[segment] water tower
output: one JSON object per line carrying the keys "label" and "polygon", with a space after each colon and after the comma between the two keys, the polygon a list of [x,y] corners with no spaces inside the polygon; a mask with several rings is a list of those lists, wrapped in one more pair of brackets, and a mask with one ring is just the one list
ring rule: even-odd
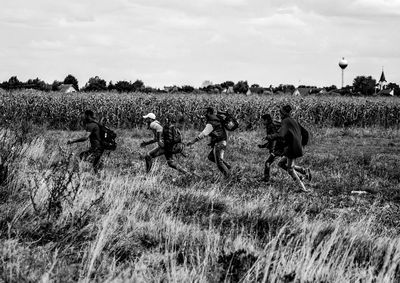
{"label": "water tower", "polygon": [[343,58],[339,61],[339,65],[342,70],[342,89],[344,85],[344,70],[348,65],[347,59],[346,61],[344,57],[341,57]]}

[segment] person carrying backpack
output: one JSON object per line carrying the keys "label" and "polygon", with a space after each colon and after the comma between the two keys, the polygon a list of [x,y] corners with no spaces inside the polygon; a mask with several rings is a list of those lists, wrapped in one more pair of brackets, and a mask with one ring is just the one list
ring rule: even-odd
{"label": "person carrying backpack", "polygon": [[[270,169],[273,163],[277,157],[282,157],[285,145],[282,139],[278,139],[270,142],[268,140],[266,143],[257,145],[260,148],[267,148],[269,151],[269,155],[265,163],[264,168],[264,172],[263,176],[260,181],[266,182],[270,182]],[[267,135],[270,134],[274,134],[278,132],[281,126],[281,123],[272,119],[271,115],[267,113],[261,116],[262,120],[266,130]]]}
{"label": "person carrying backpack", "polygon": [[179,122],[177,127],[176,123],[176,119],[173,117],[168,117],[166,125],[164,127],[157,121],[154,113],[149,113],[143,117],[148,125],[148,128],[153,131],[154,138],[149,141],[143,141],[140,146],[143,147],[153,143],[158,143],[157,147],[147,153],[145,157],[146,167],[146,172],[149,173],[152,167],[153,159],[165,154],[168,166],[186,175],[190,175],[190,173],[176,162],[175,157],[178,154],[183,152],[184,146],[182,142],[182,137],[181,133],[179,129],[179,125],[183,123],[183,118],[179,118]]}
{"label": "person carrying backpack", "polygon": [[[279,138],[272,141],[267,141],[266,143],[257,145],[260,148],[267,148],[269,151],[269,155],[266,161],[265,160],[264,174],[260,181],[266,182],[270,182],[270,169],[273,163],[277,157],[282,157],[284,154],[285,144],[283,138]],[[281,126],[281,122],[272,119],[271,115],[267,113],[261,116],[262,120],[266,130],[267,135],[270,135],[278,133]],[[294,166],[294,170],[299,170],[301,171],[297,171],[302,174],[308,172],[306,168],[306,172],[302,171],[299,166]],[[278,164],[281,168],[284,162]],[[262,139],[266,140],[267,138]]]}
{"label": "person carrying backpack", "polygon": [[69,145],[76,143],[84,142],[88,140],[90,141],[90,148],[87,150],[79,154],[80,159],[91,163],[96,174],[103,166],[101,158],[104,152],[104,148],[102,144],[101,134],[100,127],[94,116],[94,112],[90,110],[86,110],[84,114],[84,121],[85,130],[90,133],[88,136],[79,138],[74,140],[70,140],[66,143]]}
{"label": "person carrying backpack", "polygon": [[295,120],[291,117],[291,113],[292,109],[290,105],[286,105],[280,108],[280,114],[282,119],[280,128],[278,132],[271,134],[267,135],[266,139],[270,142],[278,140],[282,140],[285,145],[283,151],[283,158],[279,161],[278,165],[283,169],[287,171],[292,178],[299,184],[302,190],[308,192],[309,190],[305,186],[301,179],[297,174],[296,171],[306,176],[307,180],[311,180],[311,170],[295,165],[295,160],[303,156],[303,146],[307,144],[308,140],[308,132]]}
{"label": "person carrying backpack", "polygon": [[225,179],[229,179],[231,176],[230,168],[231,170],[231,165],[224,160],[224,154],[226,150],[227,144],[227,135],[226,130],[221,119],[217,117],[217,114],[213,107],[207,107],[205,116],[207,120],[206,125],[204,129],[196,138],[186,144],[191,147],[192,145],[208,136],[210,136],[211,139],[209,144],[212,149],[208,155],[208,159],[212,162],[216,163],[218,168],[222,173],[224,175]]}

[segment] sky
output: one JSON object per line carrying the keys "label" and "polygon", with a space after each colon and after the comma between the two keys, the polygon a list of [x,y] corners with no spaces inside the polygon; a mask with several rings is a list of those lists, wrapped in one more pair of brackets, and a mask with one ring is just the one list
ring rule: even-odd
{"label": "sky", "polygon": [[245,80],[249,83],[264,86],[284,84],[326,86],[341,86],[341,71],[337,63],[343,56],[349,64],[344,73],[344,84],[351,84],[356,76],[371,76],[378,81],[383,67],[387,81],[400,84],[400,0],[200,0],[57,0],[19,0],[3,1],[0,10],[0,81],[5,81],[16,75],[21,82],[37,77],[51,84],[55,80],[61,81],[69,74],[75,75],[81,87],[92,77],[97,76],[109,82],[142,80],[146,86],[157,87],[190,85],[199,88],[205,80],[217,83]]}

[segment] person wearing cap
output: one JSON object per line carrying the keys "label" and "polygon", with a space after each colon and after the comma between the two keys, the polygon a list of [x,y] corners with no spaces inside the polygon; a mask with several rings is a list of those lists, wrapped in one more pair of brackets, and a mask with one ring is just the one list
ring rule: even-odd
{"label": "person wearing cap", "polygon": [[69,140],[67,143],[68,145],[76,143],[84,142],[88,140],[90,141],[90,148],[79,155],[80,159],[91,162],[93,166],[93,168],[96,174],[101,169],[103,165],[101,161],[101,157],[104,152],[104,149],[101,142],[100,129],[99,125],[96,119],[95,119],[93,111],[87,109],[84,114],[83,123],[84,121],[85,130],[90,133],[88,136],[80,138],[73,140]]}
{"label": "person wearing cap", "polygon": [[144,141],[143,140],[139,147],[146,147],[146,146],[151,144],[156,143],[159,145],[147,153],[145,157],[146,167],[146,172],[149,173],[152,167],[152,159],[157,157],[163,154],[164,153],[162,149],[164,145],[162,141],[162,136],[163,128],[160,123],[156,119],[156,115],[153,113],[148,113],[147,115],[143,116],[144,120],[147,125],[149,130],[153,131],[153,139],[152,139],[148,141]]}
{"label": "person wearing cap", "polygon": [[220,120],[216,115],[215,109],[209,106],[206,110],[206,116],[207,121],[206,125],[204,129],[196,138],[186,144],[190,146],[210,135],[211,140],[209,144],[212,149],[208,155],[208,159],[212,162],[216,163],[218,168],[222,173],[226,179],[229,179],[231,176],[230,168],[231,170],[231,165],[224,160],[224,154],[226,150],[227,142],[227,134],[225,129]]}
{"label": "person wearing cap", "polygon": [[[162,155],[165,155],[167,162],[168,166],[186,175],[191,175],[188,171],[178,164],[174,157],[178,154],[183,152],[184,146],[182,142],[178,142],[171,144],[165,144],[163,139],[164,127],[157,121],[154,113],[149,113],[143,117],[148,125],[148,128],[153,131],[154,138],[149,141],[143,141],[139,146],[143,147],[157,142],[157,147],[148,152],[145,157],[146,167],[146,172],[149,173],[152,167],[153,159]],[[167,125],[168,129],[165,129],[166,130],[176,126],[175,124],[177,119],[173,116],[169,116]],[[182,117],[178,122],[177,127],[183,123],[183,118]],[[196,176],[195,174],[192,175]]]}
{"label": "person wearing cap", "polygon": [[304,184],[298,175],[297,175],[296,171],[306,176],[307,180],[311,180],[311,170],[295,165],[295,160],[303,156],[303,147],[302,143],[303,135],[303,131],[301,125],[295,120],[291,117],[291,113],[292,109],[290,105],[286,105],[280,108],[281,122],[281,126],[278,132],[273,134],[268,134],[266,138],[269,141],[279,140],[280,139],[284,141],[285,145],[283,152],[283,158],[279,161],[278,165],[283,169],[287,171],[292,178],[298,183],[303,191],[309,191]]}

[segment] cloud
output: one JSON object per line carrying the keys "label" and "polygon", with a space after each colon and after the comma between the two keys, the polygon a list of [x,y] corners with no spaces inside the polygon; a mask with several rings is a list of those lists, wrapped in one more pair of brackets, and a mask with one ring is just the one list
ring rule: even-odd
{"label": "cloud", "polygon": [[32,40],[29,45],[31,48],[38,49],[46,49],[44,50],[51,49],[60,49],[63,47],[63,43],[61,41],[55,40],[57,41],[43,40]]}
{"label": "cloud", "polygon": [[296,81],[307,79],[316,81],[334,83],[332,77],[336,76],[337,60],[344,56],[352,63],[349,72],[358,65],[376,64],[380,60],[398,62],[399,52],[397,47],[400,40],[398,33],[400,1],[396,0],[298,0],[204,0],[192,1],[170,0],[96,0],[59,0],[15,0],[6,2],[0,11],[0,35],[8,40],[0,46],[3,68],[2,76],[10,70],[25,73],[42,75],[44,79],[71,72],[82,82],[94,75],[104,76],[105,80],[114,80],[142,78],[146,84],[156,86],[183,83],[200,83],[207,78],[213,81],[249,79],[264,83]]}

